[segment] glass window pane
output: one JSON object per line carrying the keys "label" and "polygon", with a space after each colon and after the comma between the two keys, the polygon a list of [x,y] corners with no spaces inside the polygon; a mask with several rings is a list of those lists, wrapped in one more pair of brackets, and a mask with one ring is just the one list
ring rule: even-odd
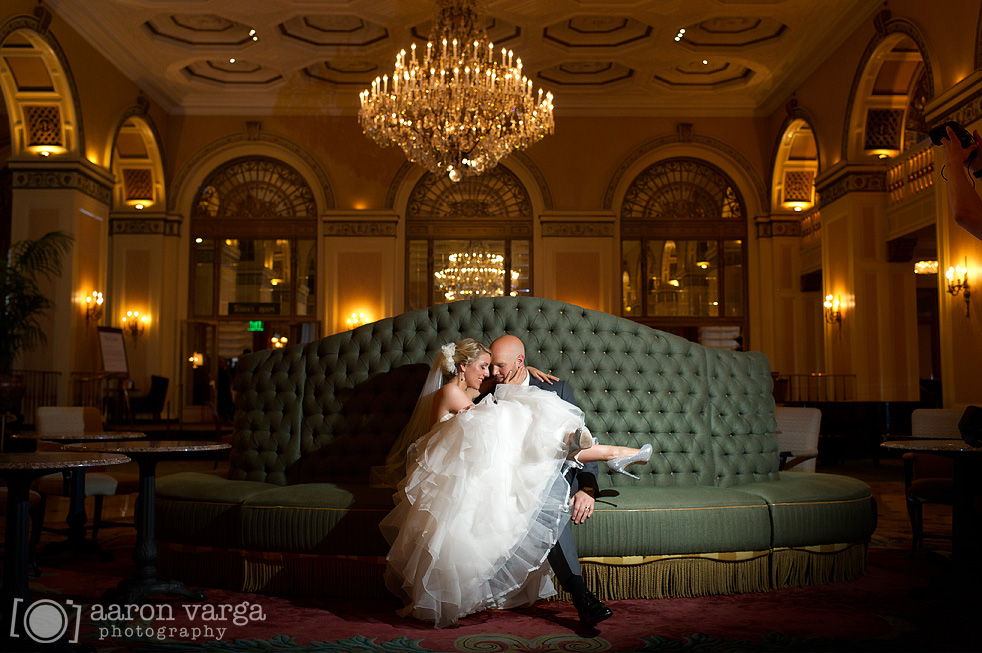
{"label": "glass window pane", "polygon": [[641,316],[641,292],[640,288],[641,270],[641,260],[640,256],[641,246],[640,241],[622,241],[622,271],[621,276],[623,313],[625,317]]}
{"label": "glass window pane", "polygon": [[453,240],[434,241],[434,304],[487,296],[500,296],[504,294],[504,240],[475,241]]}
{"label": "glass window pane", "polygon": [[531,295],[530,270],[530,242],[527,240],[512,240],[511,245],[511,296],[515,296],[526,297]]}
{"label": "glass window pane", "polygon": [[725,316],[743,316],[744,310],[744,286],[743,275],[744,271],[743,264],[743,244],[741,240],[730,240],[723,243],[724,249],[723,261],[725,268],[724,276],[725,280],[724,295]]}
{"label": "glass window pane", "polygon": [[316,249],[314,240],[299,240],[297,244],[297,258],[298,262],[297,269],[296,298],[296,315],[300,316],[309,315],[314,315],[316,311]]}
{"label": "glass window pane", "polygon": [[424,308],[429,305],[428,291],[429,285],[427,266],[427,240],[413,240],[409,242],[408,257],[408,276],[407,280],[408,294],[408,310]]}
{"label": "glass window pane", "polygon": [[216,325],[197,322],[188,322],[186,336],[186,345],[188,353],[186,376],[189,382],[185,385],[184,404],[189,405],[205,405],[211,400],[212,386],[212,368],[215,363],[216,341]]}
{"label": "glass window pane", "polygon": [[291,254],[288,240],[246,240],[226,239],[220,247],[221,255],[219,315],[291,315]]}
{"label": "glass window pane", "polygon": [[719,276],[718,249],[716,241],[649,241],[647,249],[648,265],[648,316],[719,316],[718,280]]}
{"label": "glass window pane", "polygon": [[214,284],[214,241],[210,239],[197,239],[192,247],[192,257],[194,262],[193,281],[193,305],[192,310],[194,316],[211,316],[213,312]]}

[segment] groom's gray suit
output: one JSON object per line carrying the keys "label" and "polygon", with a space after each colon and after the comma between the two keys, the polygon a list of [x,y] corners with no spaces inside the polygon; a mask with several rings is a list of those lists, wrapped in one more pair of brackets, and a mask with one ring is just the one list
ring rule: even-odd
{"label": "groom's gray suit", "polygon": [[[561,586],[566,587],[567,580],[572,576],[581,576],[581,571],[571,529],[571,522],[567,520],[556,544],[548,556],[548,560]],[[571,489],[571,495],[582,489],[591,489],[595,496],[597,492],[597,482],[598,464],[594,462],[584,463],[583,469],[571,468],[567,469],[565,473]],[[540,381],[530,375],[529,380],[530,385],[556,393],[562,399],[575,406],[577,406],[571,389],[564,381],[557,381],[552,384]]]}

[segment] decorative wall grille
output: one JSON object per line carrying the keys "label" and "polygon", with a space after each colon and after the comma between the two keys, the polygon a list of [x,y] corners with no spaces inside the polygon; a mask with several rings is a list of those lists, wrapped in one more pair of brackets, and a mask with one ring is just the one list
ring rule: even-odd
{"label": "decorative wall grille", "polygon": [[888,149],[886,150],[899,150],[901,145],[901,129],[904,111],[897,109],[868,109],[867,114],[864,149],[869,150]]}
{"label": "decorative wall grille", "polygon": [[28,146],[63,146],[62,125],[60,114],[60,107],[56,105],[23,105],[24,116],[27,126]]}
{"label": "decorative wall grille", "polygon": [[153,175],[151,170],[143,168],[126,168],[122,170],[125,195],[126,201],[134,201],[141,200],[149,202],[153,201]]}
{"label": "decorative wall grille", "polygon": [[814,183],[814,171],[786,171],[783,185],[784,201],[811,202]]}

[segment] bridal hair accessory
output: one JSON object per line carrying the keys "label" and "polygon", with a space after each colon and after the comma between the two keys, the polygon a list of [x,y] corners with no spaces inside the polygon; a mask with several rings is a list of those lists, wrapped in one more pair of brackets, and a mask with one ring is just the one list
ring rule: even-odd
{"label": "bridal hair accessory", "polygon": [[449,343],[444,345],[441,349],[443,355],[442,368],[446,374],[456,374],[456,366],[453,359],[455,354],[456,348],[455,343]]}

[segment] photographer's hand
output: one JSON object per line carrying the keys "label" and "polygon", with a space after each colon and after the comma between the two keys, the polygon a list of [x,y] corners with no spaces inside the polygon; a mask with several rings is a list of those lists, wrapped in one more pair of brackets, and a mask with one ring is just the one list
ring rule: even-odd
{"label": "photographer's hand", "polygon": [[[944,150],[944,163],[948,172],[947,179],[947,194],[954,219],[962,227],[971,233],[977,238],[982,239],[982,200],[976,192],[967,175],[960,171],[972,152],[977,151],[981,140],[977,129],[973,135],[975,147],[963,148],[950,127],[946,129],[948,137],[940,139]],[[976,155],[970,165],[970,173],[974,172],[971,168],[982,169],[982,156]]]}
{"label": "photographer's hand", "polygon": [[977,129],[973,135],[975,145],[967,148],[963,147],[952,128],[946,127],[947,138],[944,137],[940,140],[944,150],[944,165],[950,170],[955,170],[960,167],[965,166],[967,161],[971,158],[970,167],[970,172],[974,172],[982,167],[982,157],[978,156],[972,157],[972,153],[977,151],[982,140]]}

